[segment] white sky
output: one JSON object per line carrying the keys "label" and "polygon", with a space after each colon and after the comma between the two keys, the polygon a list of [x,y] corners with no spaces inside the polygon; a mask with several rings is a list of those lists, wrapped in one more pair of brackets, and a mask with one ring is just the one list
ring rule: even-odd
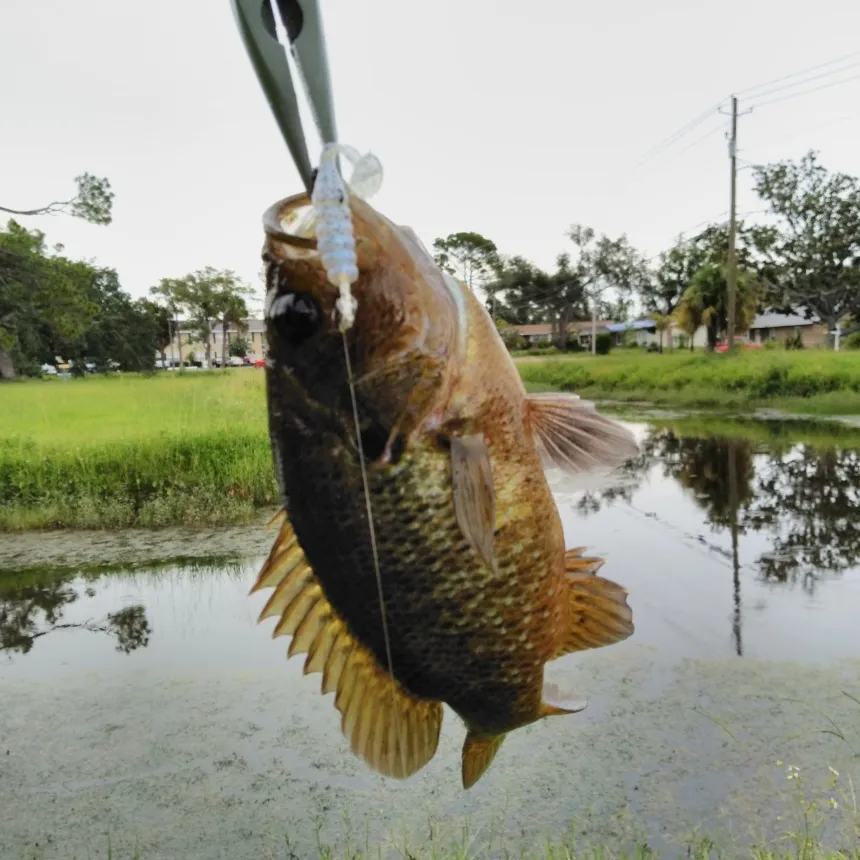
{"label": "white sky", "polygon": [[[338,123],[342,141],[379,155],[386,172],[382,190],[372,202],[393,220],[412,225],[429,247],[435,237],[462,230],[481,231],[507,253],[519,253],[546,267],[569,245],[564,232],[576,220],[613,235],[626,232],[633,243],[651,255],[670,244],[677,233],[725,215],[728,205],[727,119],[715,113],[659,156],[637,168],[646,152],[729,94],[859,51],[860,5],[843,0],[724,0],[719,4],[684,0],[606,0],[590,3],[499,0],[322,0]],[[302,188],[245,52],[227,0],[152,0],[133,4],[108,0],[0,0],[0,205],[27,209],[73,194],[73,176],[85,171],[110,177],[116,195],[114,223],[104,228],[64,216],[20,219],[66,245],[66,253],[116,268],[127,291],[141,296],[162,277],[178,277],[205,265],[232,268],[257,285],[262,211],[271,203]],[[740,157],[751,162],[801,156],[808,147],[818,148],[827,167],[860,175],[860,59],[860,54],[842,63],[846,71],[757,99],[765,100],[857,76],[847,83],[766,105],[739,120]],[[739,211],[759,209],[747,169],[739,174]],[[312,132],[311,153],[315,160],[319,145]]]}

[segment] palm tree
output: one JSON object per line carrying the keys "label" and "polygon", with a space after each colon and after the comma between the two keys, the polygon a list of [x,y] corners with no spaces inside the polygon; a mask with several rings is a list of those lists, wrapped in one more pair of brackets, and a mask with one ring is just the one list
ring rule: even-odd
{"label": "palm tree", "polygon": [[[727,331],[727,284],[725,266],[708,262],[697,271],[678,306],[677,319],[682,328],[692,337],[695,331],[702,325],[706,326],[708,351],[714,351],[719,335]],[[746,270],[738,270],[736,282],[736,330],[748,328],[756,313],[759,284],[754,275]]]}
{"label": "palm tree", "polygon": [[663,353],[663,340],[664,334],[670,326],[672,321],[672,315],[665,315],[655,312],[650,315],[650,317],[655,323],[655,328],[659,338],[659,352]]}
{"label": "palm tree", "polygon": [[220,304],[218,319],[222,332],[222,367],[226,370],[228,366],[229,346],[228,333],[229,327],[234,326],[242,335],[248,330],[246,321],[248,314],[246,303],[241,295],[225,293]]}

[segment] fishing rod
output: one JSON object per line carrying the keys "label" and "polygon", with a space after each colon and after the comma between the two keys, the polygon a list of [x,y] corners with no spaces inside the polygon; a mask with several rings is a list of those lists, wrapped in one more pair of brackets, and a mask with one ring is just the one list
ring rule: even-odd
{"label": "fishing rod", "polygon": [[337,144],[337,134],[326,45],[318,0],[231,0],[234,15],[247,52],[276,121],[308,194],[313,190],[315,170],[312,166],[302,125],[292,73],[284,47],[279,40],[275,14],[277,14],[287,38],[290,52],[299,72],[319,135],[324,144]]}

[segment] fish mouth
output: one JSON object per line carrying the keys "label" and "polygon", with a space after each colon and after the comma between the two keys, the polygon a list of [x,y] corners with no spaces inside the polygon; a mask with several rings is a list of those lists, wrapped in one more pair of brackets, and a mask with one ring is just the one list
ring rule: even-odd
{"label": "fish mouth", "polygon": [[262,217],[264,231],[267,236],[286,246],[283,250],[287,256],[305,258],[318,256],[318,246],[315,236],[315,215],[310,197],[306,192],[279,200],[266,209]]}

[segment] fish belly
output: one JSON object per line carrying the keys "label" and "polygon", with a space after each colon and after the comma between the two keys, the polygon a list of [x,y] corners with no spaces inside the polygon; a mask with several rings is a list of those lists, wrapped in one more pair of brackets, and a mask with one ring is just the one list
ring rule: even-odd
{"label": "fish belly", "polygon": [[[442,455],[404,457],[397,465],[369,469],[370,498],[380,575],[377,579],[363,487],[347,457],[338,464],[330,458],[302,457],[303,469],[293,468],[286,483],[289,515],[304,551],[331,605],[384,669],[388,667],[389,646],[394,677],[415,696],[445,702],[470,723],[505,728],[532,720],[539,706],[544,664],[552,651],[552,589],[547,587],[546,542],[539,533],[506,535],[504,525],[497,531],[498,561],[495,570],[485,563],[463,536],[454,513],[448,460]],[[379,589],[383,595],[389,643],[386,647]],[[516,551],[503,551],[510,544]]]}

